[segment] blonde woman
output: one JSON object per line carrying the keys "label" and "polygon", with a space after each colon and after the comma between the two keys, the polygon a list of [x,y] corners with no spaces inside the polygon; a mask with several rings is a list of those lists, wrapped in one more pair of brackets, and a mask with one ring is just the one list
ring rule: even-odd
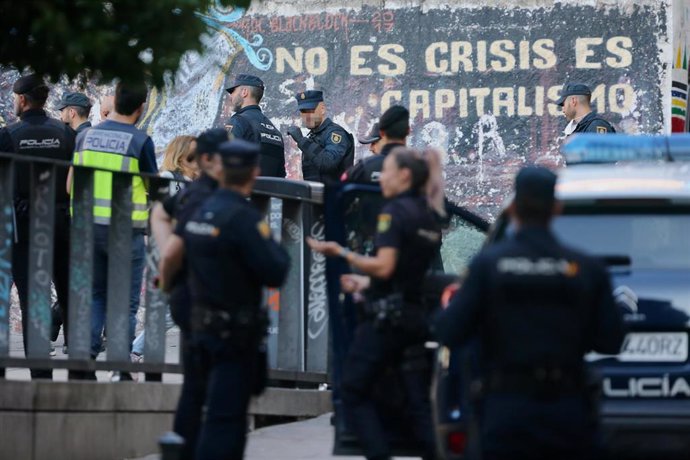
{"label": "blonde woman", "polygon": [[[170,194],[174,195],[184,187],[185,183],[196,179],[199,174],[198,166],[195,160],[196,150],[196,139],[194,136],[182,135],[174,138],[167,146],[160,169],[160,176],[165,178],[174,179],[176,180],[170,184]],[[131,358],[133,362],[141,362],[143,357],[145,334],[143,330],[133,341],[132,346]],[[174,324],[168,308],[166,312],[166,331],[175,325]]]}
{"label": "blonde woman", "polygon": [[199,174],[198,167],[195,160],[196,148],[195,136],[182,135],[174,138],[167,146],[160,169],[161,173],[160,176],[177,180],[176,185],[171,187],[171,194],[177,193],[180,189],[184,187],[184,182],[188,182],[197,178]]}

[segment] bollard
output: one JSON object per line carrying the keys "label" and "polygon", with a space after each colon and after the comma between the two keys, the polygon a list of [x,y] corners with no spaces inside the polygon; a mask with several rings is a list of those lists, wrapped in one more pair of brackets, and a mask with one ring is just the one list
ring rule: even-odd
{"label": "bollard", "polygon": [[184,439],[175,432],[168,432],[159,438],[159,444],[161,452],[161,460],[181,460],[181,456],[182,448],[185,443]]}

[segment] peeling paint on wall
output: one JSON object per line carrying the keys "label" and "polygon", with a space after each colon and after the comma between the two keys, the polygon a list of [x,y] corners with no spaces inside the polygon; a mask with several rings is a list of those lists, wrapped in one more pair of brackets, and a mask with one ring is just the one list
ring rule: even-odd
{"label": "peeling paint on wall", "polygon": [[[275,0],[256,3],[248,12],[216,7],[200,17],[212,28],[204,39],[205,53],[187,53],[174,81],[152,94],[142,125],[152,135],[159,151],[176,135],[197,133],[212,126],[222,126],[231,113],[223,90],[234,73],[254,73],[268,84],[262,107],[281,132],[299,121],[293,94],[308,88],[324,89],[330,117],[356,135],[367,132],[385,108],[396,102],[408,106],[412,114],[412,146],[434,144],[446,150],[445,165],[448,197],[487,216],[493,216],[508,194],[515,170],[525,163],[561,165],[559,150],[565,121],[554,104],[565,81],[580,81],[589,84],[594,92],[593,106],[623,132],[661,132],[669,125],[670,39],[669,0],[598,0],[578,1],[530,0],[458,1],[449,6],[439,1],[356,2],[314,1],[296,3]],[[10,86],[17,73],[0,73],[0,118],[12,121]],[[286,137],[289,176],[300,177],[300,158],[293,142]],[[89,87],[88,95],[96,99],[106,88]],[[65,87],[58,86],[48,104],[54,103]],[[366,155],[366,148],[357,147],[357,158]]]}

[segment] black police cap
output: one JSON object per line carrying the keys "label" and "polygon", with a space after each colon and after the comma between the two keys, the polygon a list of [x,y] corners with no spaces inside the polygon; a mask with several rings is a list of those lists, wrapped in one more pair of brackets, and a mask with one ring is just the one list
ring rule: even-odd
{"label": "black police cap", "polygon": [[557,177],[553,172],[543,167],[535,166],[528,166],[521,169],[518,173],[515,180],[515,202],[524,202],[548,204],[553,202],[555,198],[555,188]]}
{"label": "black police cap", "polygon": [[359,143],[364,144],[371,144],[381,140],[380,133],[379,123],[377,121],[373,126],[369,133],[365,136],[358,138]]}
{"label": "black police cap", "polygon": [[27,94],[32,92],[38,89],[47,89],[47,85],[45,83],[43,79],[36,74],[30,74],[19,78],[13,85],[13,92],[18,95]]}
{"label": "black police cap", "polygon": [[587,85],[579,83],[570,83],[565,85],[561,93],[561,96],[556,103],[556,105],[563,106],[565,101],[567,97],[575,95],[580,95],[591,96],[591,90]]}
{"label": "black police cap", "polygon": [[322,91],[314,90],[310,90],[298,93],[295,97],[297,101],[299,110],[312,110],[316,108],[320,102],[323,102],[324,100]]}
{"label": "black police cap", "polygon": [[76,92],[68,92],[64,93],[57,105],[57,110],[62,110],[66,107],[71,106],[75,106],[87,108],[91,108],[92,104],[86,95]]}
{"label": "black police cap", "polygon": [[385,132],[392,127],[400,123],[405,123],[405,125],[409,126],[409,119],[410,115],[408,110],[404,107],[398,105],[394,105],[387,109],[381,117],[379,122],[379,126],[381,131]]}
{"label": "black police cap", "polygon": [[264,88],[264,82],[258,77],[252,75],[246,74],[238,74],[235,78],[231,86],[226,89],[227,92],[232,93],[234,89],[240,86],[251,86],[255,87]]}
{"label": "black police cap", "polygon": [[220,145],[228,140],[228,132],[222,128],[213,128],[215,129],[210,129],[203,132],[196,138],[196,150],[197,154],[212,154],[217,153]]}
{"label": "black police cap", "polygon": [[222,143],[219,147],[218,151],[221,156],[224,166],[230,168],[239,168],[258,165],[260,146],[258,143],[250,142],[240,139],[234,139]]}

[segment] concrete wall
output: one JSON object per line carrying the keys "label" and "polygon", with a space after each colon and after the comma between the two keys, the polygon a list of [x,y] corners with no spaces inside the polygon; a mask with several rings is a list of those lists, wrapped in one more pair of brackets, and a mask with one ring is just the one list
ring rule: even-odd
{"label": "concrete wall", "polygon": [[[91,383],[27,382],[0,381],[0,459],[40,460],[109,460],[141,457],[158,451],[157,439],[164,433],[171,430],[174,413],[179,395],[180,385],[153,383]],[[327,391],[268,389],[261,398],[253,400],[249,413],[256,415],[284,415],[296,417],[309,417],[331,412],[331,393]]]}
{"label": "concrete wall", "polygon": [[[451,2],[411,0],[407,1],[301,1],[269,0],[254,3],[248,12],[217,7],[202,16],[212,29],[205,38],[206,53],[186,55],[173,85],[152,93],[143,124],[161,149],[175,136],[223,125],[231,114],[223,89],[235,73],[248,72],[261,76],[268,84],[263,106],[282,132],[299,121],[293,94],[308,88],[325,89],[331,117],[355,134],[366,133],[386,106],[399,101],[410,108],[414,118],[412,145],[435,144],[446,150],[447,192],[452,199],[491,217],[507,195],[513,172],[526,162],[560,165],[560,134],[566,122],[553,102],[558,96],[561,84],[571,79],[586,82],[594,89],[594,104],[621,132],[670,132],[670,93],[674,14],[686,0],[467,0]],[[17,75],[9,72],[0,75],[0,117],[11,120],[10,84]],[[300,159],[293,142],[288,140],[290,177],[300,177]],[[105,89],[90,86],[87,93],[96,98]],[[57,87],[55,99],[65,87]]]}

